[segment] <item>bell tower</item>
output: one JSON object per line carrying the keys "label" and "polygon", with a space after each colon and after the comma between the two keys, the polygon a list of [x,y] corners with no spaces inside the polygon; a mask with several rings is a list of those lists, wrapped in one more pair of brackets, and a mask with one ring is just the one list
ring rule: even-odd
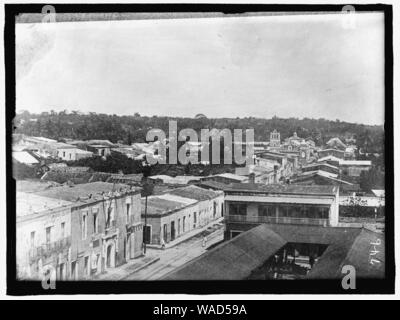
{"label": "bell tower", "polygon": [[280,147],[281,143],[280,134],[275,128],[274,131],[270,133],[270,147]]}

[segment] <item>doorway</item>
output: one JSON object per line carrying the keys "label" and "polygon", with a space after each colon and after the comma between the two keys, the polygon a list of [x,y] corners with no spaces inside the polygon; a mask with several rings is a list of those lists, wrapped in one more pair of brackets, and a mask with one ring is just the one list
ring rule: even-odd
{"label": "doorway", "polygon": [[115,266],[115,249],[113,244],[111,244],[107,247],[106,262],[106,268],[114,268]]}
{"label": "doorway", "polygon": [[172,221],[171,224],[171,240],[172,242],[175,238],[175,221]]}

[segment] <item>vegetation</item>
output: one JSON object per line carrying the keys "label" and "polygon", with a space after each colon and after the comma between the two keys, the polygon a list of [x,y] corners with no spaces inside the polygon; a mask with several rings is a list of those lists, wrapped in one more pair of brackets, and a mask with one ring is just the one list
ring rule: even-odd
{"label": "vegetation", "polygon": [[15,132],[35,136],[42,136],[59,140],[65,138],[88,140],[89,139],[107,139],[113,142],[123,141],[128,144],[135,142],[145,142],[148,130],[156,128],[161,129],[168,134],[168,122],[175,119],[178,123],[178,130],[185,128],[192,128],[198,132],[202,129],[249,129],[254,128],[256,141],[268,141],[270,132],[276,129],[281,133],[281,139],[287,138],[295,132],[301,137],[306,138],[310,137],[319,145],[324,145],[331,137],[338,137],[343,140],[352,137],[356,139],[358,147],[365,153],[383,153],[384,141],[384,126],[374,126],[322,119],[299,118],[291,118],[285,119],[274,117],[270,119],[264,119],[251,117],[241,118],[194,118],[154,117],[141,116],[137,112],[132,116],[121,116],[95,113],[83,114],[76,111],[69,112],[65,111],[59,112],[44,112],[40,114],[33,114],[25,111],[15,116]]}

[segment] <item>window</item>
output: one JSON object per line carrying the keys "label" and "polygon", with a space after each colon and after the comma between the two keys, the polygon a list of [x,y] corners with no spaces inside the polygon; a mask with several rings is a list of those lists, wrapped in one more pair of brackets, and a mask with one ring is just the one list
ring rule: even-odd
{"label": "window", "polygon": [[178,235],[180,235],[181,231],[181,219],[178,219]]}
{"label": "window", "polygon": [[94,233],[98,233],[98,215],[99,214],[95,213],[93,215],[93,231]]}
{"label": "window", "polygon": [[329,208],[320,207],[319,209],[318,207],[319,214],[319,218],[324,219],[329,219]]}
{"label": "window", "polygon": [[215,218],[217,211],[217,204],[215,201],[213,204],[213,217]]}
{"label": "window", "polygon": [[185,227],[186,223],[186,217],[183,217],[183,227],[182,225],[183,234],[185,231],[185,229],[186,225]]}
{"label": "window", "polygon": [[258,214],[259,216],[274,217],[275,215],[275,211],[273,206],[267,205],[261,205],[259,206],[258,207]]}
{"label": "window", "polygon": [[87,235],[87,214],[85,213],[83,213],[82,218],[82,239],[86,239]]}
{"label": "window", "polygon": [[197,214],[198,213],[194,212],[193,224],[193,228],[196,228],[197,218]]}
{"label": "window", "polygon": [[143,242],[147,244],[150,244],[151,242],[151,225],[146,225],[145,227],[144,225],[143,232]]}
{"label": "window", "polygon": [[61,238],[64,238],[65,236],[65,222],[62,222],[61,225]]}
{"label": "window", "polygon": [[46,242],[48,245],[51,241],[51,227],[47,227],[46,230]]}
{"label": "window", "polygon": [[71,264],[71,280],[76,280],[77,278],[76,261],[73,261]]}
{"label": "window", "polygon": [[64,150],[63,155],[64,158],[66,154]]}
{"label": "window", "polygon": [[300,212],[301,212],[300,217],[303,218],[312,218],[311,210],[310,210],[311,208],[307,206],[302,206]]}
{"label": "window", "polygon": [[72,159],[72,155],[73,154],[69,153],[69,159]]}
{"label": "window", "polygon": [[32,248],[35,247],[35,231],[32,231],[30,235],[30,245]]}
{"label": "window", "polygon": [[85,276],[89,274],[89,257],[87,256],[85,257],[84,258],[84,274]]}
{"label": "window", "polygon": [[247,213],[247,205],[245,204],[241,204],[231,203],[229,209],[229,214],[232,215],[246,215]]}
{"label": "window", "polygon": [[111,202],[108,207],[107,210],[107,216],[106,227],[109,228],[113,225],[114,217],[114,207],[112,202]]}
{"label": "window", "polygon": [[128,224],[130,220],[131,210],[131,205],[132,204],[128,203],[126,205],[126,212],[127,222]]}

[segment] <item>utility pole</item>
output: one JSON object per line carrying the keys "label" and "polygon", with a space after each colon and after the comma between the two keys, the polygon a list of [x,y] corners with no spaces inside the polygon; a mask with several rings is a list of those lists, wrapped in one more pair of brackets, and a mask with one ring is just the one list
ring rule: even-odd
{"label": "utility pole", "polygon": [[146,249],[147,235],[148,237],[147,232],[147,204],[148,196],[146,192],[145,201],[145,217],[144,232],[144,236],[145,238],[143,242],[144,246],[144,254],[146,254]]}
{"label": "utility pole", "polygon": [[142,196],[146,197],[145,198],[145,219],[143,237],[143,253],[146,254],[146,247],[149,235],[147,231],[147,212],[148,196],[152,194],[154,186],[153,183],[148,180],[146,174],[144,183],[143,185]]}

